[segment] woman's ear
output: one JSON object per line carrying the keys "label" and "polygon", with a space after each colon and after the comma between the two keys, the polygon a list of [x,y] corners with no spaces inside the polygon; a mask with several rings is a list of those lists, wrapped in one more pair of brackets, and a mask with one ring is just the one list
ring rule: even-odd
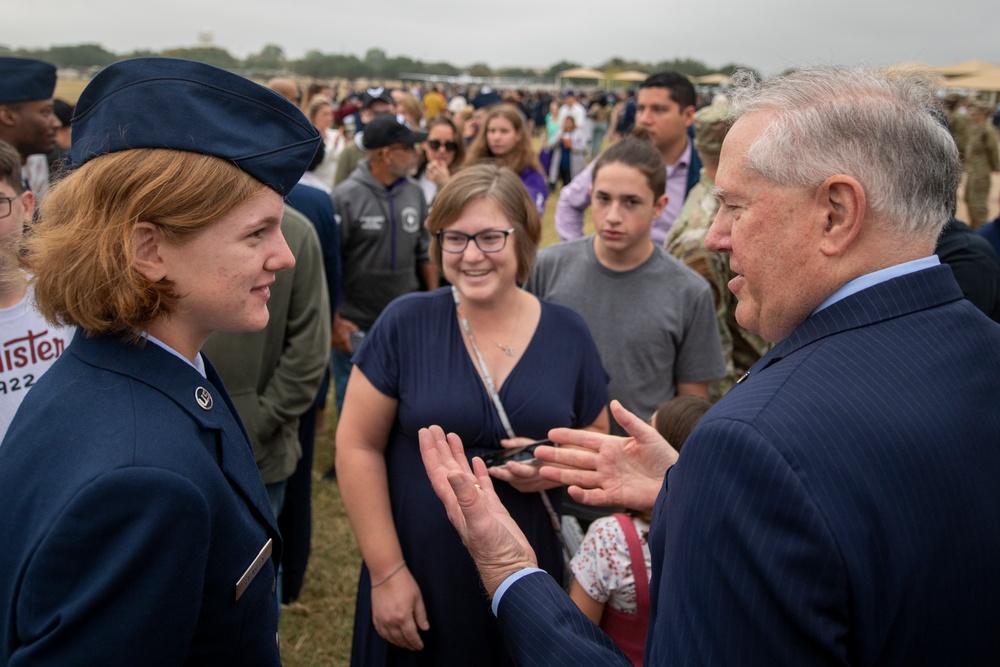
{"label": "woman's ear", "polygon": [[133,260],[133,265],[142,276],[151,282],[155,283],[165,278],[167,273],[166,263],[161,252],[161,246],[165,241],[161,231],[157,225],[144,221],[139,221],[131,230],[129,241],[130,249]]}

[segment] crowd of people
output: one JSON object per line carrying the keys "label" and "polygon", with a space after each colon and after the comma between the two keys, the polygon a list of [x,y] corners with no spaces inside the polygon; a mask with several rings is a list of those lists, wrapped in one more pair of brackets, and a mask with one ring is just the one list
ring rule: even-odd
{"label": "crowd of people", "polygon": [[[1000,582],[990,565],[1000,554],[996,520],[1000,310],[999,220],[988,224],[982,187],[1000,167],[996,135],[983,102],[936,97],[923,79],[836,68],[807,70],[705,97],[682,74],[659,71],[630,91],[550,94],[440,86],[349,89],[279,77],[262,85],[205,64],[144,57],[111,65],[92,79],[74,107],[54,99],[56,69],[40,61],[0,56],[0,529],[7,537],[0,572],[0,662],[68,664],[82,660],[178,664],[281,664],[275,634],[282,604],[299,598],[309,564],[314,443],[332,393],[337,414],[335,478],[361,552],[351,661],[353,665],[762,664],[983,664],[1000,654],[993,632]],[[561,242],[539,249],[547,206]],[[962,167],[970,224],[954,217]]]}

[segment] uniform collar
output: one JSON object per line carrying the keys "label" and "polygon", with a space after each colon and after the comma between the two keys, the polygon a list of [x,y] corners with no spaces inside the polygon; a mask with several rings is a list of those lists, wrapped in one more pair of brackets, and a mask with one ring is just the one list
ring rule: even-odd
{"label": "uniform collar", "polygon": [[218,374],[209,361],[205,361],[206,377],[202,377],[191,364],[155,344],[136,344],[114,335],[88,336],[80,332],[74,339],[67,351],[89,365],[111,371],[139,382],[168,397],[203,429],[218,433],[211,446],[207,445],[223,473],[254,510],[261,522],[276,532],[275,523],[246,432]]}

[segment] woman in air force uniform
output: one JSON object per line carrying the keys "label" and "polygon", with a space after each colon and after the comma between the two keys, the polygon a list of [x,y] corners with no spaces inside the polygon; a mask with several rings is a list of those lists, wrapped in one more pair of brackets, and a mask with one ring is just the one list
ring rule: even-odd
{"label": "woman in air force uniform", "polygon": [[315,153],[321,137],[298,109],[278,95],[239,76],[203,64],[154,57],[118,62],[98,74],[81,95],[73,122],[72,171],[50,191],[40,220],[25,242],[22,263],[31,276],[39,309],[49,320],[77,326],[81,331],[25,399],[0,449],[0,664],[279,665],[275,574],[281,544],[246,434],[219,378],[199,349],[212,331],[257,331],[268,323],[267,301],[275,273],[295,263],[280,232],[283,195],[296,183]]}

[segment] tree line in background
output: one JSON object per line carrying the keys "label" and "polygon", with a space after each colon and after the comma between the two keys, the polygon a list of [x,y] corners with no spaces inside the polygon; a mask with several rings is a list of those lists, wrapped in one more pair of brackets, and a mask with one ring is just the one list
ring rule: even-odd
{"label": "tree line in background", "polygon": [[[329,54],[314,50],[308,51],[303,59],[288,60],[282,47],[270,44],[243,60],[235,57],[224,48],[211,46],[166,49],[160,52],[138,50],[124,54],[116,54],[97,44],[52,46],[47,49],[11,49],[0,45],[0,54],[37,58],[54,64],[59,67],[74,68],[102,67],[117,61],[131,58],[157,56],[185,58],[227,69],[238,69],[269,74],[288,72],[318,79],[340,78],[399,79],[402,73],[417,73],[452,76],[466,74],[476,77],[506,77],[532,79],[550,79],[563,70],[581,66],[579,62],[561,61],[546,69],[503,67],[495,69],[484,63],[475,63],[466,67],[459,67],[446,62],[426,62],[403,56],[389,57],[384,50],[377,48],[368,49],[363,58],[347,54]],[[689,76],[700,76],[715,72],[729,75],[741,65],[731,63],[719,68],[711,68],[701,61],[689,58],[677,58],[656,63],[646,63],[615,57],[595,68],[607,72],[634,70],[649,72],[673,70]]]}

